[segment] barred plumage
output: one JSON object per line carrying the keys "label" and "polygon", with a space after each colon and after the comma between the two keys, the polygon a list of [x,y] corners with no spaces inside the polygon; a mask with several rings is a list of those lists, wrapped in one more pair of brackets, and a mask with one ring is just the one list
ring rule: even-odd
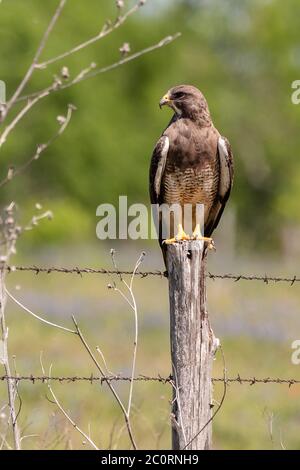
{"label": "barred plumage", "polygon": [[[150,195],[152,204],[204,204],[204,235],[209,238],[219,221],[230,193],[233,179],[233,158],[229,142],[219,134],[212,122],[206,101],[203,95],[197,88],[187,85],[181,85],[171,89],[161,101],[160,105],[168,104],[175,112],[168,126],[163,133],[153,152],[150,168]],[[162,237],[159,243],[163,243]],[[174,232],[171,237],[175,236]]]}

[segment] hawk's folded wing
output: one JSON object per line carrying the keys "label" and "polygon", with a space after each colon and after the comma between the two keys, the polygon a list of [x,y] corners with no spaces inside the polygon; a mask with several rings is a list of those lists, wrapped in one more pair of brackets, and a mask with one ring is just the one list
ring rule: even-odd
{"label": "hawk's folded wing", "polygon": [[158,141],[155,147],[153,152],[150,166],[149,185],[151,204],[160,204],[161,184],[164,171],[169,148],[169,138],[163,134]]}
{"label": "hawk's folded wing", "polygon": [[205,236],[210,237],[212,233],[217,226],[219,222],[223,212],[231,191],[233,180],[234,171],[233,160],[233,156],[230,144],[228,140],[224,137],[220,136],[218,141],[218,145],[217,149],[219,160],[219,173],[220,173],[218,194],[211,210],[207,221],[205,227]]}

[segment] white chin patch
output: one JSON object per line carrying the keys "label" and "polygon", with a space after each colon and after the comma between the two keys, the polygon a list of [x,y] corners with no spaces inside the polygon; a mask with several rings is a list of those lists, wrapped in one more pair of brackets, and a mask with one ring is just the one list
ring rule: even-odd
{"label": "white chin patch", "polygon": [[175,104],[173,101],[172,106],[172,107],[177,115],[180,116],[181,116],[182,112]]}

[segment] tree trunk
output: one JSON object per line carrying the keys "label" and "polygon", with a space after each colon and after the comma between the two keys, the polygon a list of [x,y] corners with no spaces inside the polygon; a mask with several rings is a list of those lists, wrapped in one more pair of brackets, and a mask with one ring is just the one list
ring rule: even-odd
{"label": "tree trunk", "polygon": [[167,263],[169,287],[170,315],[170,328],[172,371],[174,384],[173,391],[172,414],[172,449],[209,450],[212,446],[212,430],[211,421],[212,385],[211,378],[213,357],[216,349],[217,342],[211,329],[206,308],[206,278],[205,274],[206,256],[206,250],[202,241],[191,241],[167,245]]}

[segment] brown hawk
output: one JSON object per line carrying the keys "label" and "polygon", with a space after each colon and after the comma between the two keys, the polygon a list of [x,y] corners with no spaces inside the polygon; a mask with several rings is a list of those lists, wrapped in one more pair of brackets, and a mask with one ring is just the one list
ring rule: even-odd
{"label": "brown hawk", "polygon": [[233,176],[233,157],[230,145],[227,139],[221,136],[217,129],[213,125],[206,100],[201,92],[193,86],[187,85],[182,85],[171,88],[159,103],[160,107],[167,105],[173,109],[174,114],[169,124],[158,141],[153,152],[150,168],[150,193],[151,203],[156,205],[167,204],[178,204],[182,207],[186,204],[191,204],[193,208],[198,204],[204,204],[204,231],[196,222],[194,209],[192,219],[193,234],[185,234],[182,220],[176,228],[174,225],[169,239],[162,239],[161,230],[159,236],[161,245],[183,240],[194,239],[204,240],[211,249],[214,245],[211,236],[218,224],[231,191]]}

